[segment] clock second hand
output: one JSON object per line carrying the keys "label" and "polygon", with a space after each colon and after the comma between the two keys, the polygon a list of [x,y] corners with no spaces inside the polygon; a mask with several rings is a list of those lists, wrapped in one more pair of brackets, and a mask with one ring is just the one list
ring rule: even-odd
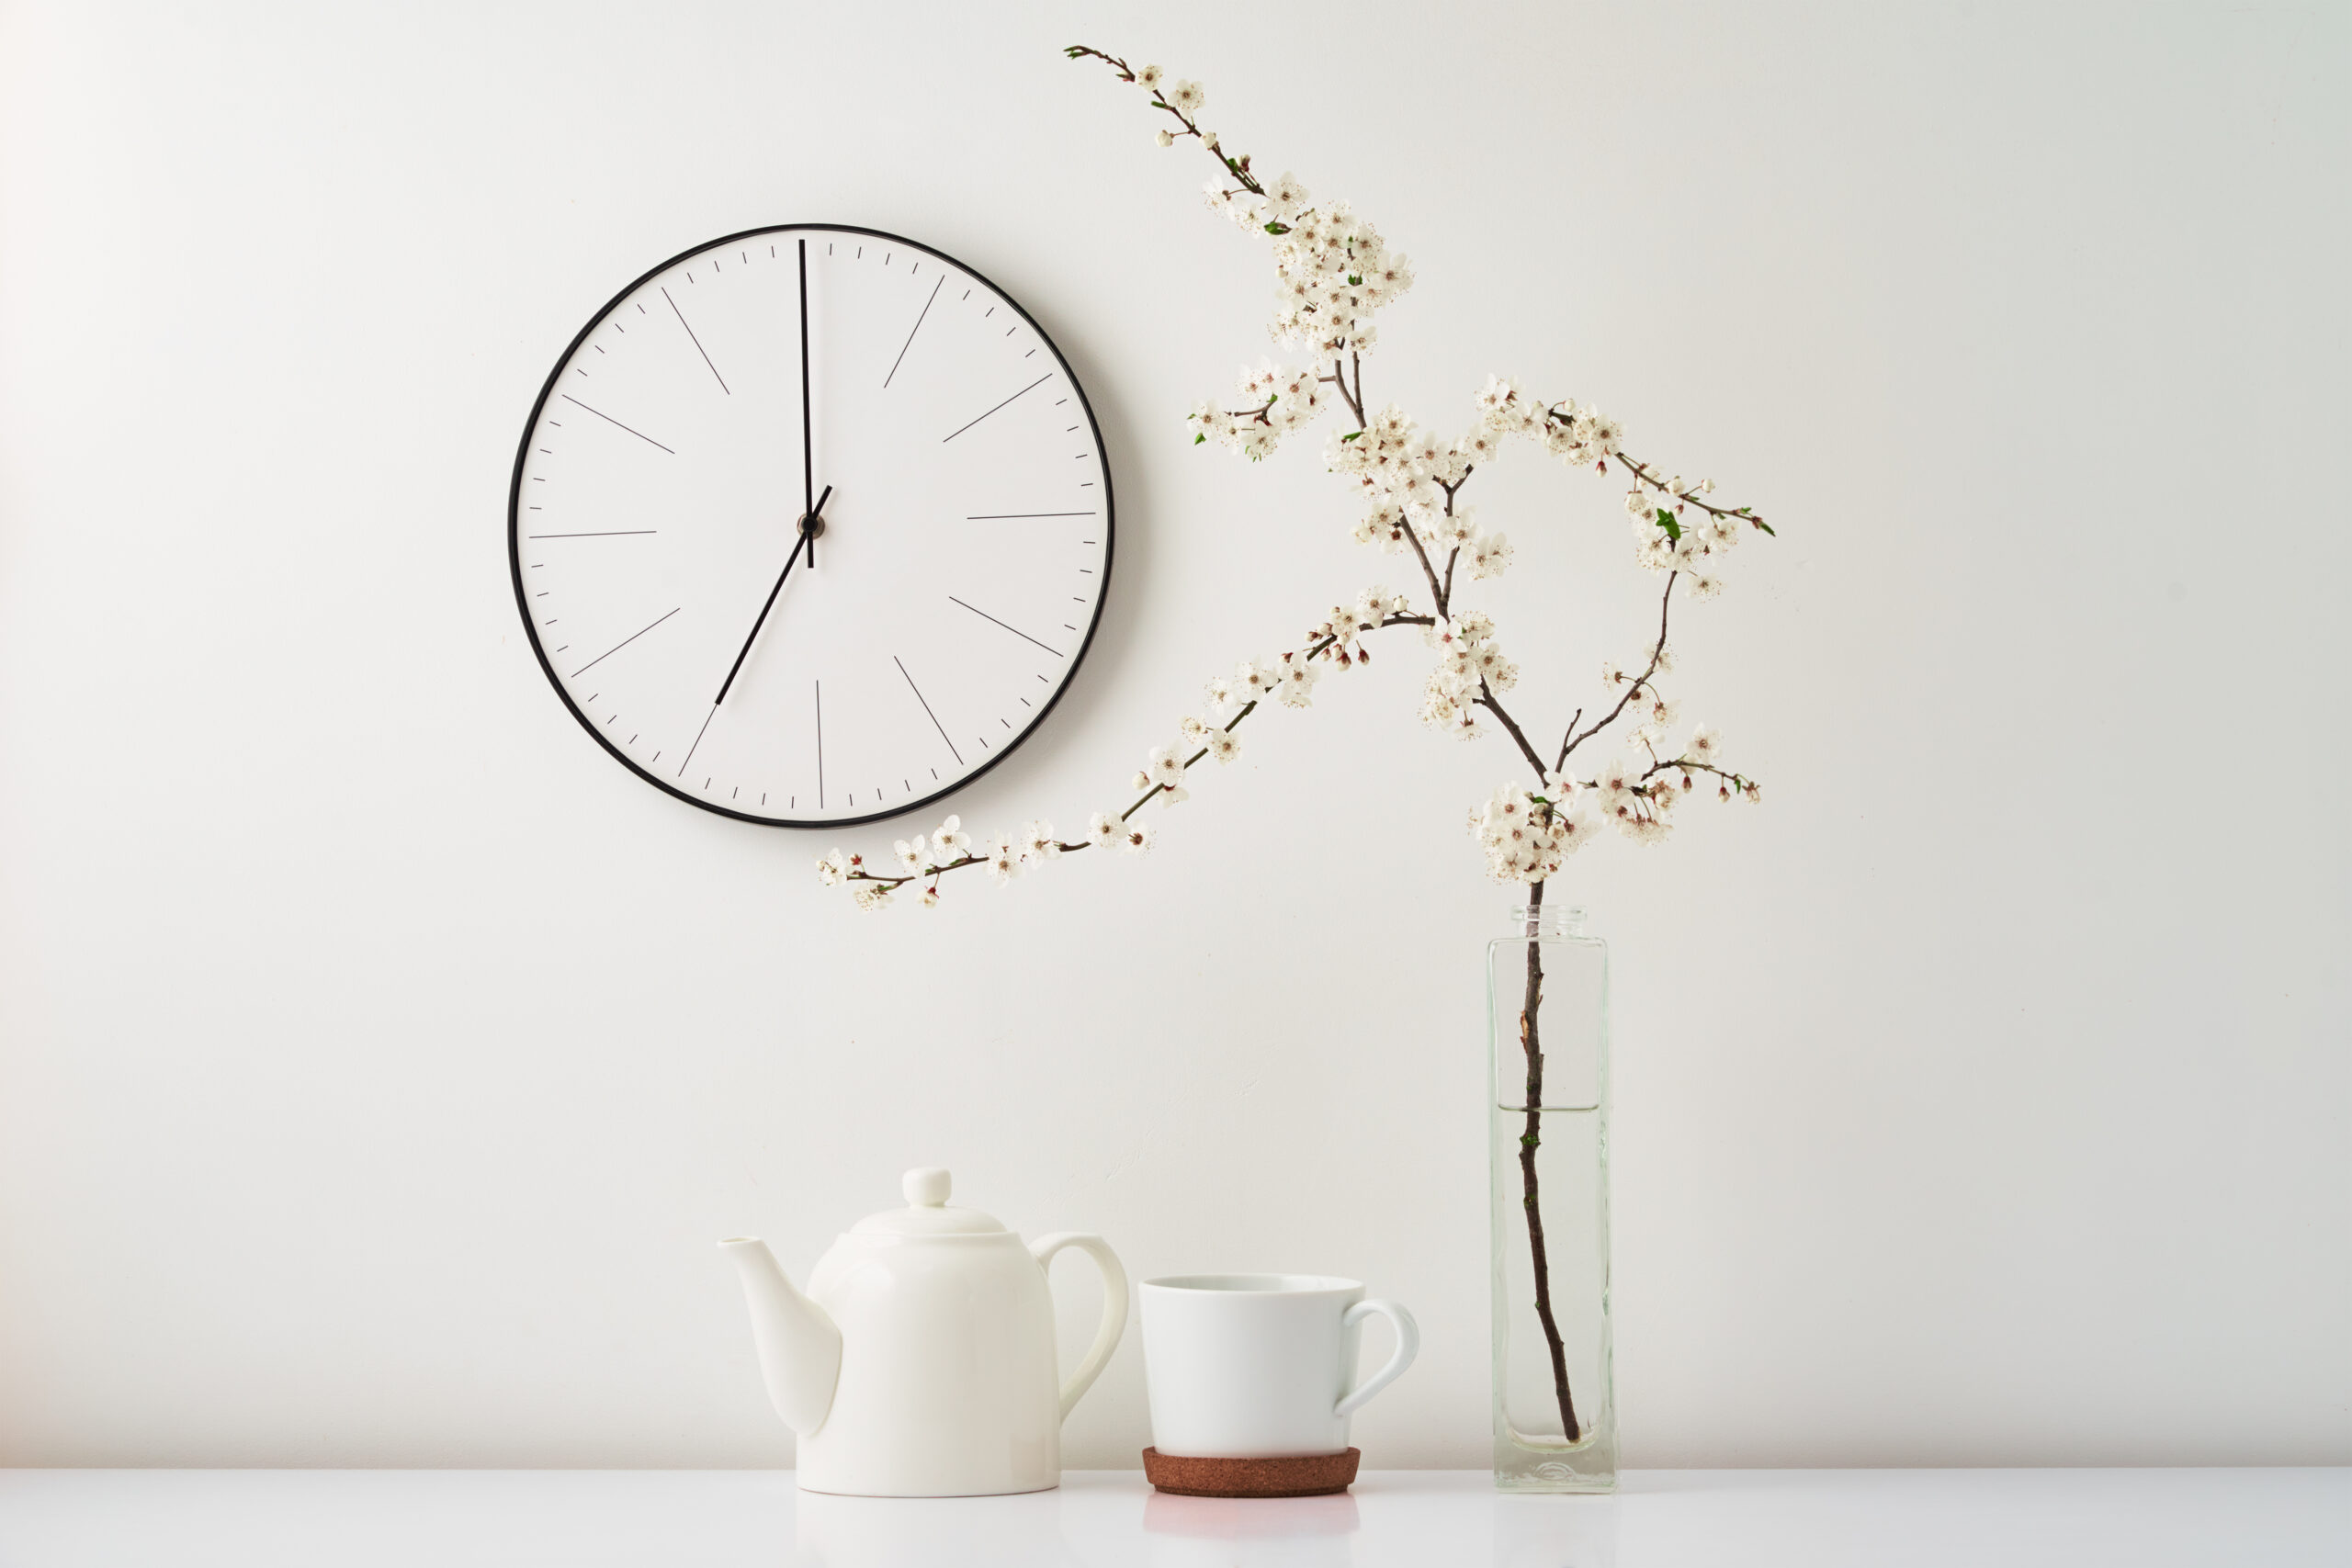
{"label": "clock second hand", "polygon": [[787,559],[714,701],[714,710],[722,704],[791,570],[805,548],[809,551],[813,561],[813,539],[823,527],[821,508],[833,488],[829,485],[808,513],[800,519],[797,528],[800,536]]}

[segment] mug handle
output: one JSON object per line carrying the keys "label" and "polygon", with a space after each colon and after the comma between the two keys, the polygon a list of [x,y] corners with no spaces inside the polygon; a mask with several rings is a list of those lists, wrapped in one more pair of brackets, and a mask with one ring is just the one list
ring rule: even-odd
{"label": "mug handle", "polygon": [[1095,1340],[1074,1372],[1062,1387],[1059,1403],[1061,1418],[1066,1420],[1072,1408],[1100,1375],[1121,1338],[1128,1311],[1128,1283],[1121,1263],[1100,1235],[1078,1233],[1057,1233],[1037,1238],[1029,1248],[1043,1270],[1055,1254],[1065,1247],[1075,1246],[1088,1254],[1101,1273],[1104,1291],[1103,1313]]}
{"label": "mug handle", "polygon": [[1369,1299],[1351,1305],[1343,1316],[1342,1327],[1353,1327],[1371,1315],[1387,1316],[1396,1336],[1396,1346],[1388,1361],[1374,1374],[1338,1402],[1332,1415],[1340,1418],[1347,1417],[1407,1370],[1417,1357],[1419,1339],[1417,1323],[1408,1309],[1398,1303],[1385,1299]]}

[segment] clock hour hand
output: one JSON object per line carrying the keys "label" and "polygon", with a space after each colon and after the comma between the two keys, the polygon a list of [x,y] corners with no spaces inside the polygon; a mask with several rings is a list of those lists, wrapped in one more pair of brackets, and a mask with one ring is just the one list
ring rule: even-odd
{"label": "clock hour hand", "polygon": [[822,529],[821,505],[830,496],[832,487],[829,485],[809,513],[798,520],[798,538],[729,672],[714,702],[714,708],[721,705],[776,600],[785,582],[804,550],[809,550],[813,556],[813,539]]}

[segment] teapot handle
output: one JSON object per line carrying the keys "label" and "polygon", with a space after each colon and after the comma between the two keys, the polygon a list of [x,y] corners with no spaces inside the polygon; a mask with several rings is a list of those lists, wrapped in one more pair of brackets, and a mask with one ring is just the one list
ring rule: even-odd
{"label": "teapot handle", "polygon": [[1066,1420],[1073,1406],[1095,1382],[1122,1337],[1128,1310],[1128,1284],[1121,1263],[1100,1235],[1078,1233],[1057,1233],[1037,1238],[1029,1247],[1042,1269],[1047,1268],[1053,1256],[1064,1247],[1077,1247],[1088,1254],[1102,1275],[1104,1292],[1102,1318],[1092,1346],[1060,1391],[1060,1416]]}

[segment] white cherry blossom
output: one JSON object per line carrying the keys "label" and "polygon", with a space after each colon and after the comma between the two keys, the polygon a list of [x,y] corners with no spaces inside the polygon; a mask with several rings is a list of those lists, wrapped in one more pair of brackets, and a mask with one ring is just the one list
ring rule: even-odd
{"label": "white cherry blossom", "polygon": [[[1200,85],[1080,46],[1069,54],[1104,62],[1150,96],[1159,146],[1197,140],[1217,170],[1203,188],[1204,201],[1265,248],[1274,276],[1270,335],[1295,358],[1242,367],[1230,396],[1200,400],[1188,416],[1195,438],[1258,461],[1274,456],[1292,434],[1337,407],[1342,413],[1322,446],[1323,462],[1347,492],[1354,538],[1401,559],[1420,581],[1405,594],[1375,587],[1328,605],[1297,646],[1207,682],[1207,716],[1183,715],[1175,743],[1150,749],[1124,814],[1094,813],[1081,841],[1064,846],[1042,819],[975,852],[954,816],[930,835],[893,842],[896,871],[885,873],[838,849],[816,863],[825,886],[849,885],[861,908],[884,908],[902,886],[933,907],[943,874],[984,863],[999,882],[1082,848],[1149,850],[1154,829],[1132,818],[1155,795],[1166,807],[1187,799],[1189,766],[1202,756],[1229,764],[1240,752],[1234,728],[1266,703],[1303,709],[1326,667],[1348,671],[1371,660],[1379,634],[1401,619],[1421,627],[1430,660],[1418,692],[1420,718],[1464,739],[1504,733],[1540,783],[1540,795],[1508,784],[1470,818],[1494,875],[1540,885],[1605,821],[1641,845],[1665,839],[1670,812],[1708,775],[1719,799],[1760,799],[1758,783],[1725,765],[1719,732],[1700,725],[1678,749],[1668,741],[1678,709],[1653,682],[1674,669],[1664,629],[1678,599],[1713,598],[1730,551],[1748,530],[1771,531],[1748,509],[1719,506],[1712,479],[1690,480],[1626,454],[1623,427],[1592,405],[1541,396],[1524,381],[1492,373],[1472,399],[1470,427],[1452,435],[1416,421],[1401,403],[1366,400],[1363,365],[1379,342],[1375,315],[1412,288],[1413,269],[1369,221],[1343,202],[1317,198],[1291,174],[1267,180],[1196,118],[1206,98]],[[1621,484],[1637,565],[1660,574],[1657,638],[1632,661],[1602,665],[1602,700],[1578,706],[1550,765],[1533,749],[1548,717],[1513,720],[1521,671],[1498,647],[1493,620],[1464,602],[1464,590],[1508,571],[1515,558],[1511,538],[1486,526],[1462,491],[1523,438],[1571,466]],[[1574,751],[1604,731],[1615,751],[1588,784]]]}
{"label": "white cherry blossom", "polygon": [[1008,882],[1020,874],[1025,863],[1015,842],[1009,836],[998,835],[988,843],[983,858],[993,879],[1001,885]]}

